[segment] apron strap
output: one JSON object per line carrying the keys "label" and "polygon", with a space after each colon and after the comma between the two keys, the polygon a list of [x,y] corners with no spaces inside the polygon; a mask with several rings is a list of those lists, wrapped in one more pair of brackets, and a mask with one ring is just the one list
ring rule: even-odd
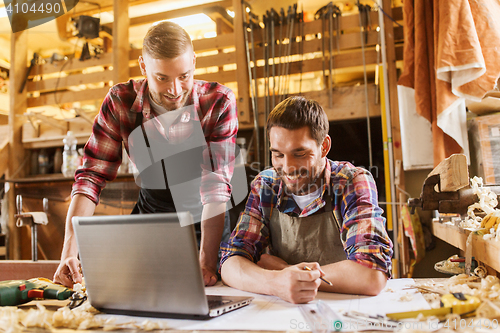
{"label": "apron strap", "polygon": [[338,229],[340,233],[341,227],[341,225],[337,217],[336,216],[332,206],[332,200],[333,202],[332,194],[330,194],[326,196],[325,201],[325,210],[326,212],[331,211],[332,214],[338,228]]}
{"label": "apron strap", "polygon": [[135,123],[134,129],[140,126],[142,126],[143,118],[143,116],[142,111],[140,112],[138,112]]}

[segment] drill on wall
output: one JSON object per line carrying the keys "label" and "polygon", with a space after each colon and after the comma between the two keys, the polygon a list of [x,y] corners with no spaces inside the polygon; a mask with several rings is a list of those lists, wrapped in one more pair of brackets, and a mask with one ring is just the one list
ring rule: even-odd
{"label": "drill on wall", "polygon": [[55,284],[48,279],[40,278],[34,278],[27,280],[18,280],[0,281],[0,306],[15,306],[26,303],[35,299],[49,299],[64,300],[70,298],[74,291],[61,285]]}

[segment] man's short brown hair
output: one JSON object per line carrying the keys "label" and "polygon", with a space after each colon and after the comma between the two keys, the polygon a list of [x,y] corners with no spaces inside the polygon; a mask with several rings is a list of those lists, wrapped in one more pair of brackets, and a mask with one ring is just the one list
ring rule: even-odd
{"label": "man's short brown hair", "polygon": [[154,59],[173,59],[185,53],[186,51],[193,50],[192,42],[190,37],[184,29],[175,23],[167,21],[162,21],[152,26],[148,31],[143,41],[143,55],[147,54]]}
{"label": "man's short brown hair", "polygon": [[299,129],[305,126],[309,127],[311,137],[317,142],[318,146],[322,144],[329,131],[329,123],[327,115],[319,103],[313,100],[309,100],[301,96],[291,96],[281,102],[273,109],[269,115],[267,123],[267,132],[269,135],[270,129],[274,126],[278,126],[290,130],[294,130]]}

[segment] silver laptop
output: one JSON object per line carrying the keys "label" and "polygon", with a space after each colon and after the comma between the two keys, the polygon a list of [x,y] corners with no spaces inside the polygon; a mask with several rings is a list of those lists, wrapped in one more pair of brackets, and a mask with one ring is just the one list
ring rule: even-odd
{"label": "silver laptop", "polygon": [[72,223],[75,230],[86,287],[90,302],[96,308],[104,312],[113,313],[149,316],[189,318],[205,318],[214,317],[249,304],[253,297],[217,296],[206,296],[199,259],[194,227],[191,214],[187,212],[177,213],[136,215],[73,217]]}

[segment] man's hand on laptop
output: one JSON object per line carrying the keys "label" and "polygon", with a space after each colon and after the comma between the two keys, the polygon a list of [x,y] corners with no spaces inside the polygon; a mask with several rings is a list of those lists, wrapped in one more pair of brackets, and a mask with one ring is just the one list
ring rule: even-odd
{"label": "man's hand on laptop", "polygon": [[205,266],[202,266],[202,270],[203,278],[205,286],[210,286],[215,285],[218,279],[216,274],[215,270],[209,268]]}
{"label": "man's hand on laptop", "polygon": [[61,284],[67,287],[72,288],[75,283],[82,283],[82,276],[80,272],[80,263],[77,257],[70,257],[61,261],[54,275],[53,282]]}
{"label": "man's hand on laptop", "polygon": [[[294,304],[302,303],[306,303],[314,300],[321,282],[320,277],[325,275],[318,263],[301,263],[296,265],[288,267],[276,272],[276,274],[272,281],[275,288],[274,295]],[[312,269],[310,271],[303,269],[306,266]]]}

